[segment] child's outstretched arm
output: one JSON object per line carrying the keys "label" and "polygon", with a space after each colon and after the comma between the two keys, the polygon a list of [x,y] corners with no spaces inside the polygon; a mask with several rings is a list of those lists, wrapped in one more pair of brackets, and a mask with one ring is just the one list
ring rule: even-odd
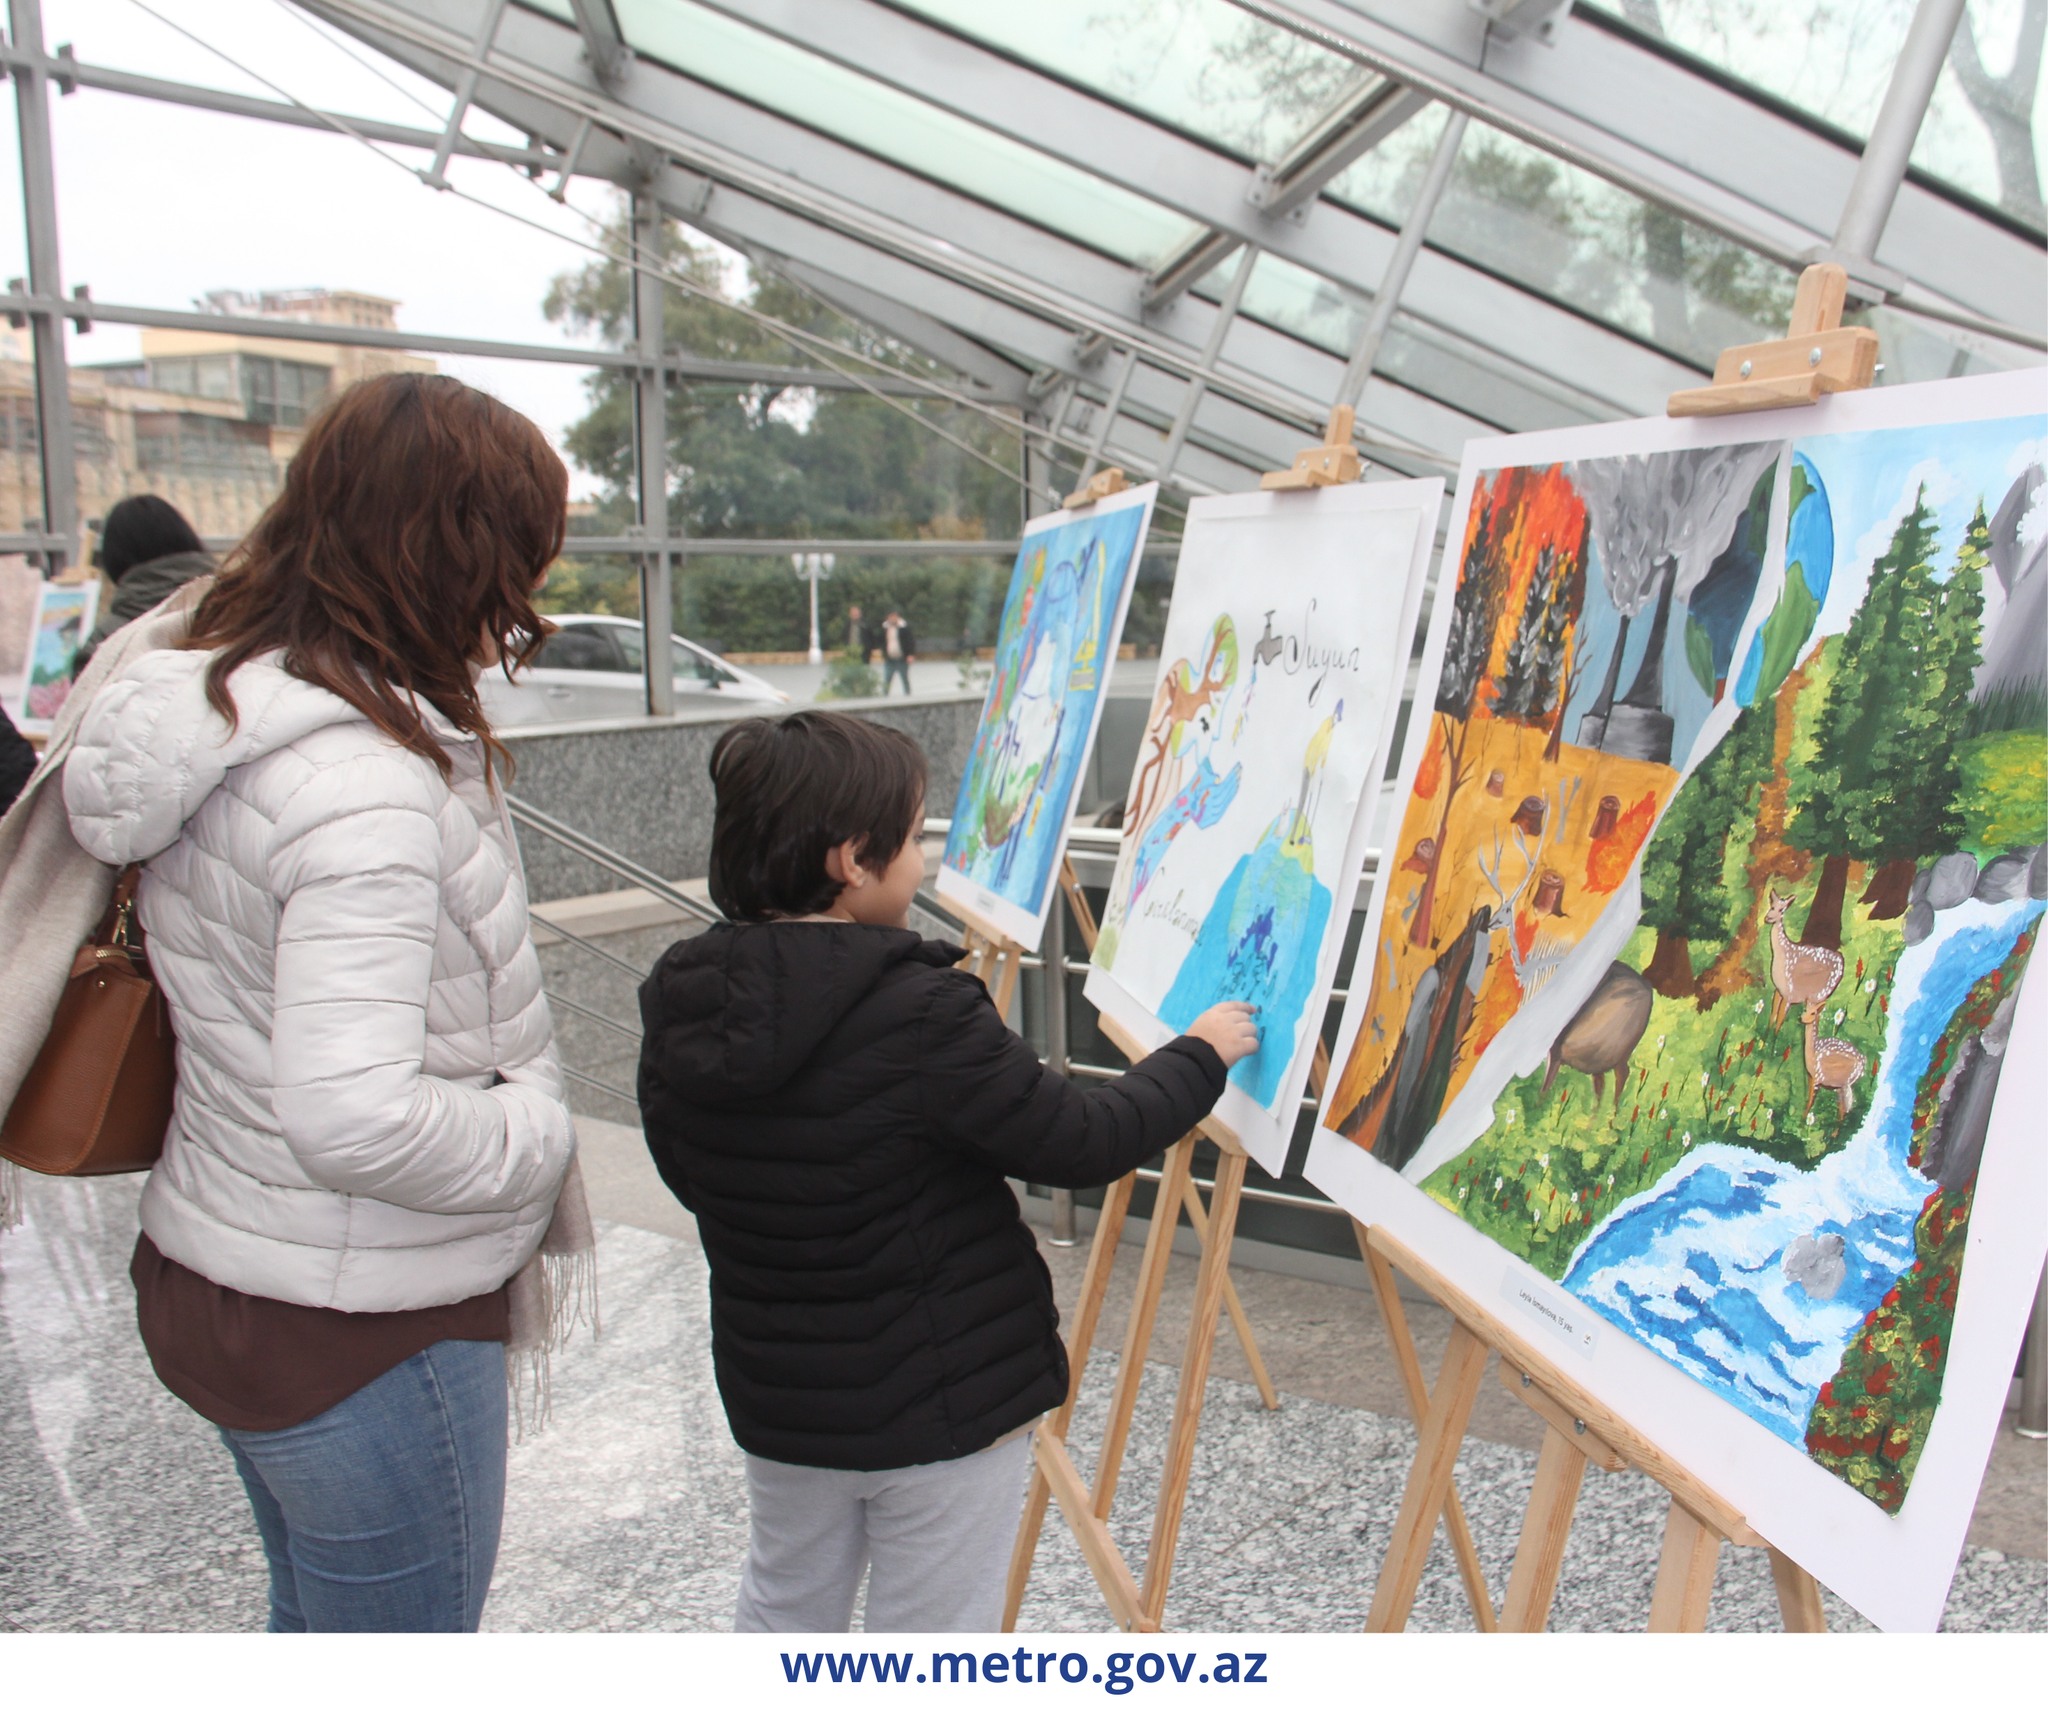
{"label": "child's outstretched arm", "polygon": [[927,1121],[940,1136],[990,1160],[1007,1174],[1052,1187],[1088,1187],[1112,1182],[1164,1150],[1209,1113],[1223,1092],[1228,1066],[1258,1046],[1249,1007],[1227,1003],[1202,1016],[1191,1031],[1154,1052],[1116,1080],[1088,1090],[1041,1065],[1033,1049],[1006,1027],[982,983],[964,973],[951,973],[937,989],[920,1029],[920,1088]]}

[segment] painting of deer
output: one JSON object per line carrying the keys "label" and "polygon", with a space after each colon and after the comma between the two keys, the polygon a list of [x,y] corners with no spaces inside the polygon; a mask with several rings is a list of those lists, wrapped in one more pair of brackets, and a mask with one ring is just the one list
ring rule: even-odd
{"label": "painting of deer", "polygon": [[1852,1105],[1854,1086],[1868,1068],[1864,1055],[1852,1045],[1840,1039],[1819,1037],[1817,1031],[1822,1002],[1815,1000],[1807,1003],[1802,1013],[1805,1041],[1805,1062],[1808,1078],[1807,1109],[1811,1112],[1818,1092],[1828,1090],[1836,1093],[1841,1118],[1846,1119]]}
{"label": "painting of deer", "polygon": [[1772,1008],[1772,1031],[1781,1027],[1791,1006],[1816,1005],[1826,1000],[1838,986],[1843,974],[1843,957],[1838,951],[1793,941],[1783,922],[1794,897],[1771,886],[1768,890],[1768,900],[1762,920],[1771,933],[1770,973],[1775,993]]}
{"label": "painting of deer", "polygon": [[1602,1099],[1605,1076],[1615,1074],[1614,1106],[1617,1114],[1628,1082],[1630,1060],[1650,1021],[1654,992],[1648,980],[1628,965],[1615,961],[1552,1044],[1541,1092],[1547,1096],[1562,1065],[1591,1075],[1596,1105]]}

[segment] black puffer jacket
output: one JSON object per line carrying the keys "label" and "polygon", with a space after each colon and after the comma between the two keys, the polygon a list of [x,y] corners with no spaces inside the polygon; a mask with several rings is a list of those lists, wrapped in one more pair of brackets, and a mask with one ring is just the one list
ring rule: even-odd
{"label": "black puffer jacket", "polygon": [[981,982],[953,968],[962,951],[902,930],[827,922],[718,926],[669,950],[643,985],[639,1094],[650,1150],[665,1181],[696,1217],[711,1267],[711,1323],[716,1374],[734,1436],[744,1450],[782,1463],[874,1471],[972,1454],[1064,1399],[1067,1369],[1049,1277],[1004,1176],[1070,1188],[1107,1184],[1186,1133],[1222,1094],[1226,1070],[1209,1045],[1184,1036],[1108,1086],[1085,1090],[1042,1068],[1030,1047],[1006,1028]]}

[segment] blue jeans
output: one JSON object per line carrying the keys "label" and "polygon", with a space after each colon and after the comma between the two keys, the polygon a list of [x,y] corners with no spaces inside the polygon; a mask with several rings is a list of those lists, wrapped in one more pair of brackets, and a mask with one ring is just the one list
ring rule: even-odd
{"label": "blue jeans", "polygon": [[505,1491],[508,1430],[504,1347],[498,1342],[443,1341],[402,1363],[323,1414],[279,1432],[220,1430],[249,1495],[271,1574],[270,1632],[476,1632],[485,1603],[498,1546]]}
{"label": "blue jeans", "polygon": [[885,655],[883,659],[884,679],[882,695],[888,695],[889,687],[895,678],[900,676],[905,696],[911,695],[908,660],[902,657],[890,658]]}

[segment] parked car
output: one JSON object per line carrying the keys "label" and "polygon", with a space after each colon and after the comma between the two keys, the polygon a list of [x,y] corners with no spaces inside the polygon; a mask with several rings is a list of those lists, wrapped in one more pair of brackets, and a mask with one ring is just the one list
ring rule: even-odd
{"label": "parked car", "polygon": [[[485,712],[495,728],[628,718],[644,713],[644,636],[641,622],[605,615],[571,614],[550,617],[558,628],[546,641],[533,664],[509,680],[499,671],[486,672],[480,684]],[[671,636],[677,710],[712,707],[716,704],[787,703],[790,697],[769,682],[680,637]]]}

